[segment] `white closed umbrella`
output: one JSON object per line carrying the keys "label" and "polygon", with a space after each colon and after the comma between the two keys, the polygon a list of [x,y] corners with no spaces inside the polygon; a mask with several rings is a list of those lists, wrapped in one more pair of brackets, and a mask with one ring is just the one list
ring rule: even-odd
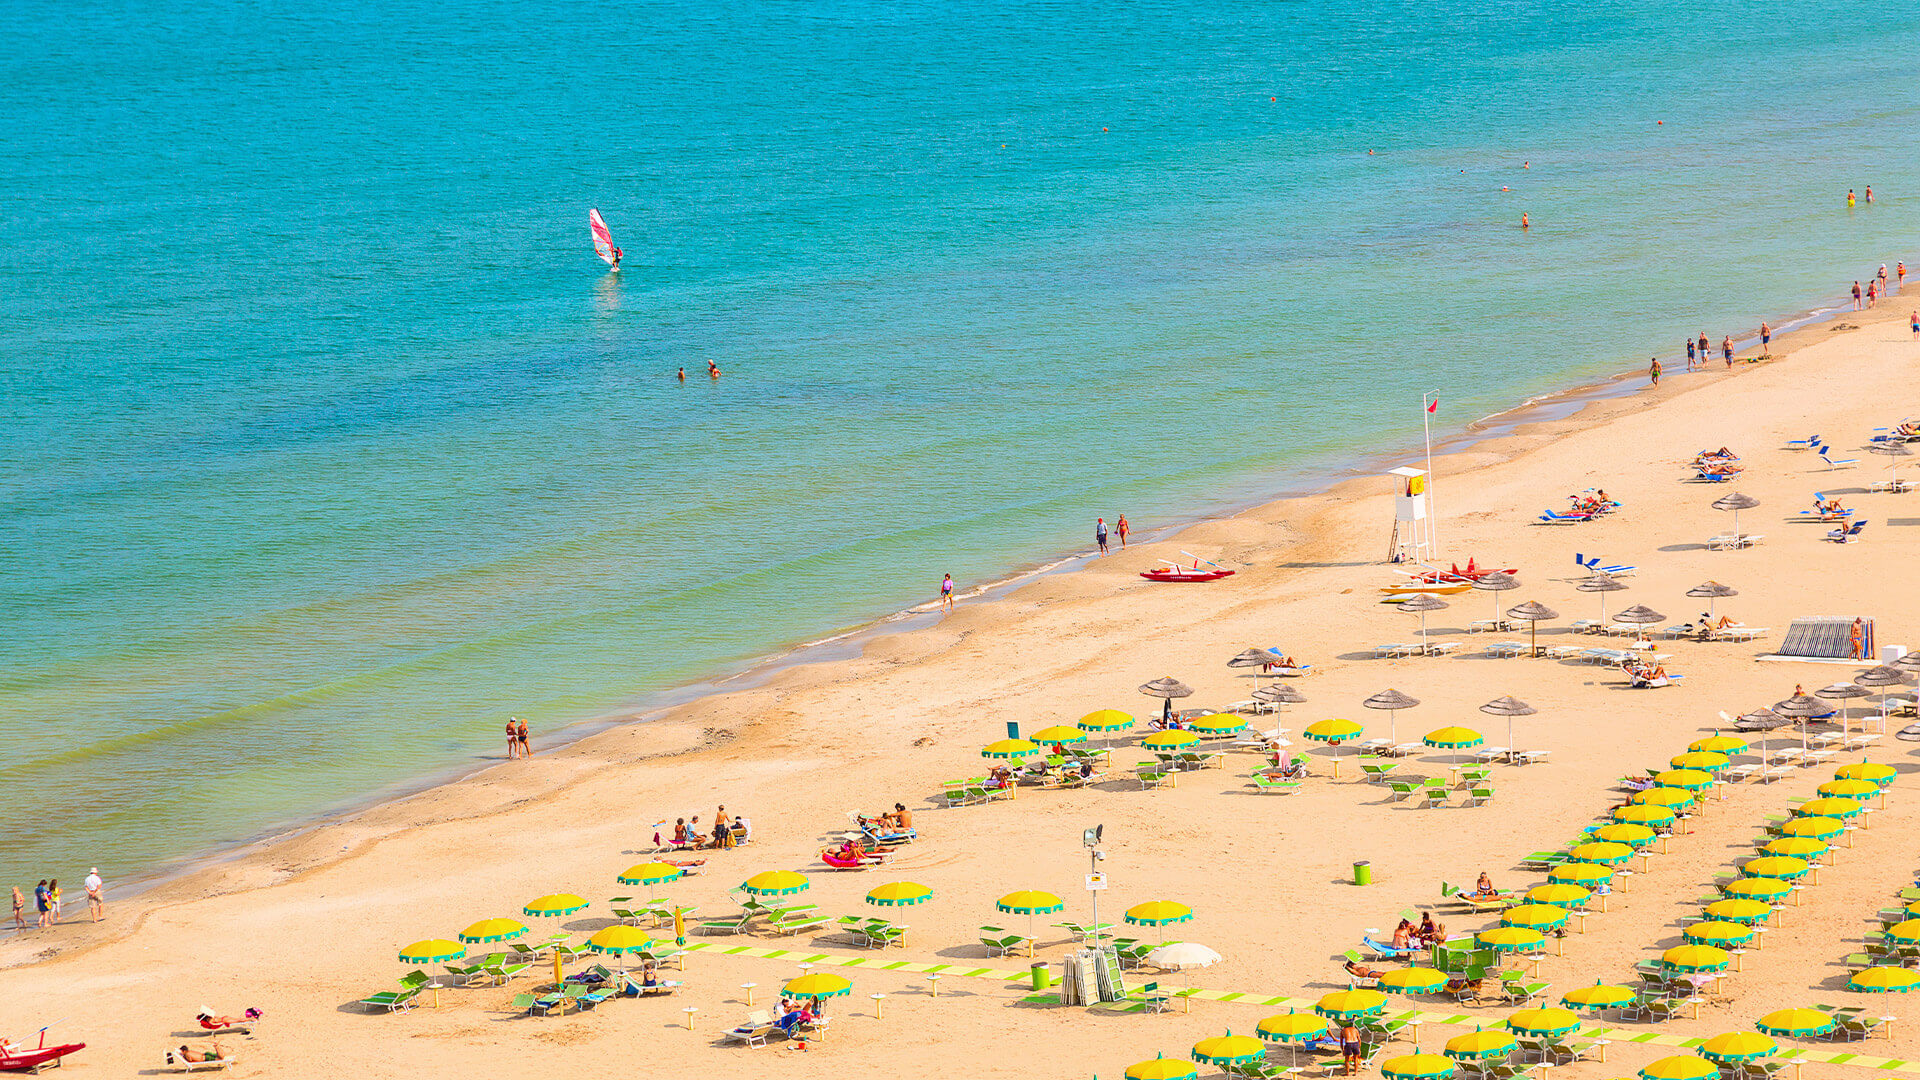
{"label": "white closed umbrella", "polygon": [[[1164,970],[1184,970],[1208,967],[1222,960],[1222,956],[1214,950],[1201,944],[1192,942],[1175,942],[1159,946],[1145,954],[1145,960]],[[1188,997],[1183,992],[1182,997],[1183,1012],[1188,1009]],[[1183,991],[1187,989],[1186,981],[1183,977]]]}

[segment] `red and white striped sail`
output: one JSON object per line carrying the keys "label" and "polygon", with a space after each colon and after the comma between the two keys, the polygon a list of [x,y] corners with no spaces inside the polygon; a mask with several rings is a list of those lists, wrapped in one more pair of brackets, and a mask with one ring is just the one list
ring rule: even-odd
{"label": "red and white striped sail", "polygon": [[590,209],[589,219],[594,248],[600,257],[611,266],[614,262],[614,248],[609,230],[597,209]]}

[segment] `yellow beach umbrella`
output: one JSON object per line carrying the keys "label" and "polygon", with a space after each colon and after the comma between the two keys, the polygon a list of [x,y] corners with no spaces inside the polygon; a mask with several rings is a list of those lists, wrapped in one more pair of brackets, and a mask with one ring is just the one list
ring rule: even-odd
{"label": "yellow beach umbrella", "polygon": [[1703,909],[1705,915],[1716,921],[1743,923],[1757,923],[1765,920],[1771,915],[1772,909],[1770,905],[1757,900],[1741,898],[1715,900]]}
{"label": "yellow beach umbrella", "polygon": [[1627,986],[1611,985],[1596,982],[1593,986],[1579,987],[1562,996],[1561,1004],[1569,1008],[1595,1011],[1625,1007],[1638,1000],[1637,994]]}
{"label": "yellow beach umbrella", "polygon": [[1150,901],[1135,905],[1124,912],[1124,921],[1132,925],[1153,926],[1163,926],[1190,921],[1194,914],[1188,905],[1170,901]]}
{"label": "yellow beach umbrella", "polygon": [[1677,768],[1658,773],[1653,778],[1654,783],[1660,787],[1675,788],[1687,791],[1699,791],[1711,786],[1715,779],[1710,772],[1693,769]]}
{"label": "yellow beach umbrella", "polygon": [[1716,1064],[1703,1058],[1690,1055],[1675,1055],[1656,1060],[1640,1070],[1638,1075],[1644,1080],[1717,1080],[1720,1071]]}
{"label": "yellow beach umbrella", "polygon": [[1031,741],[1043,745],[1059,744],[1066,745],[1073,745],[1087,741],[1088,735],[1077,727],[1062,725],[1053,725],[1032,733]]}
{"label": "yellow beach umbrella", "polygon": [[1765,855],[1791,857],[1810,861],[1826,853],[1830,848],[1826,842],[1807,837],[1783,837],[1772,840],[1760,849]]}
{"label": "yellow beach umbrella", "polygon": [[1141,746],[1149,750],[1175,750],[1192,745],[1200,741],[1201,736],[1192,731],[1182,730],[1167,730],[1153,733],[1142,740]]}
{"label": "yellow beach umbrella", "polygon": [[1025,739],[1009,738],[996,741],[983,747],[980,753],[982,757],[993,759],[1015,759],[1027,757],[1039,751],[1039,745]]}
{"label": "yellow beach umbrella", "polygon": [[589,902],[582,897],[572,894],[551,894],[531,900],[523,907],[523,913],[529,916],[544,917],[559,917],[575,913],[589,906]]}
{"label": "yellow beach umbrella", "polygon": [[1414,1054],[1387,1060],[1381,1067],[1382,1076],[1389,1080],[1444,1080],[1455,1075],[1458,1069],[1453,1059],[1445,1056],[1421,1053],[1417,1047]]}
{"label": "yellow beach umbrella", "polygon": [[1637,792],[1630,796],[1632,804],[1661,806],[1673,809],[1680,809],[1690,806],[1698,800],[1689,792],[1676,786],[1660,786]]}
{"label": "yellow beach umbrella", "polygon": [[1637,824],[1652,828],[1659,828],[1671,825],[1675,820],[1675,814],[1671,809],[1657,805],[1643,804],[1634,804],[1618,808],[1612,812],[1612,817],[1618,823]]}
{"label": "yellow beach umbrella", "polygon": [[1477,1061],[1503,1057],[1510,1053],[1517,1044],[1513,1036],[1505,1031],[1488,1031],[1480,1029],[1473,1032],[1454,1037],[1445,1044],[1443,1051],[1447,1057],[1457,1060]]}
{"label": "yellow beach umbrella", "polygon": [[1863,763],[1845,765],[1836,770],[1835,777],[1842,779],[1859,779],[1873,782],[1884,788],[1892,783],[1897,775],[1897,770],[1892,766],[1881,763]]}
{"label": "yellow beach umbrella", "polygon": [[1475,939],[1479,946],[1499,952],[1537,950],[1544,947],[1544,937],[1537,931],[1523,928],[1502,926],[1477,933]]}
{"label": "yellow beach umbrella", "polygon": [[1763,856],[1749,860],[1739,868],[1740,875],[1750,877],[1773,878],[1788,881],[1792,881],[1804,876],[1809,872],[1810,866],[1805,860],[1784,856]]}
{"label": "yellow beach umbrella", "polygon": [[1636,848],[1652,843],[1659,838],[1655,830],[1644,825],[1624,823],[1616,823],[1595,828],[1591,835],[1598,841],[1621,844]]}
{"label": "yellow beach umbrella", "polygon": [[918,905],[931,899],[933,892],[930,887],[912,882],[903,881],[885,884],[870,890],[866,895],[865,900],[868,904],[885,907]]}
{"label": "yellow beach umbrella", "polygon": [[1707,751],[1690,751],[1670,759],[1670,767],[1675,770],[1694,770],[1706,772],[1710,774],[1728,768],[1732,761],[1723,753]]}
{"label": "yellow beach umbrella", "polygon": [[1827,841],[1839,836],[1845,831],[1845,826],[1835,818],[1818,816],[1795,818],[1779,825],[1775,830],[1781,837],[1804,838]]}
{"label": "yellow beach umbrella", "polygon": [[1080,730],[1097,733],[1108,733],[1129,729],[1135,724],[1135,718],[1129,714],[1114,709],[1104,709],[1092,712],[1079,719],[1075,725]]}
{"label": "yellow beach umbrella", "polygon": [[1569,857],[1578,862],[1596,863],[1603,865],[1616,865],[1625,861],[1633,856],[1634,852],[1633,848],[1627,844],[1598,841],[1575,845],[1568,853]]}
{"label": "yellow beach umbrella", "polygon": [[1745,751],[1749,745],[1747,741],[1734,736],[1721,734],[1697,740],[1688,746],[1690,752],[1707,752],[1727,755],[1738,754]]}
{"label": "yellow beach umbrella", "polygon": [[790,998],[818,1000],[831,997],[850,995],[852,983],[844,977],[829,973],[812,972],[789,981],[782,988],[783,995]]}
{"label": "yellow beach umbrella", "polygon": [[1202,1040],[1194,1045],[1191,1050],[1193,1060],[1203,1063],[1226,1067],[1247,1063],[1264,1057],[1266,1048],[1260,1040],[1248,1036],[1234,1035],[1229,1031],[1226,1035]]}
{"label": "yellow beach umbrella", "polygon": [[1610,881],[1615,872],[1607,867],[1592,863],[1568,863],[1552,868],[1548,874],[1550,882],[1561,884],[1570,884],[1589,888]]}
{"label": "yellow beach umbrella", "polygon": [[1663,952],[1660,963],[1667,970],[1685,973],[1708,972],[1722,970],[1731,964],[1731,955],[1724,950],[1714,946],[1689,944],[1671,948]]}
{"label": "yellow beach umbrella", "polygon": [[1808,1008],[1788,1008],[1763,1015],[1754,1025],[1762,1033],[1778,1037],[1800,1037],[1824,1035],[1832,1031],[1837,1024],[1832,1016],[1824,1011]]}
{"label": "yellow beach umbrella", "polygon": [[1739,898],[1760,901],[1773,901],[1784,897],[1792,891],[1792,886],[1787,881],[1765,878],[1742,878],[1724,883],[1721,888],[1724,895],[1730,898]]}
{"label": "yellow beach umbrella", "polygon": [[1249,725],[1248,719],[1234,714],[1214,713],[1197,718],[1188,725],[1190,730],[1206,735],[1225,735],[1237,733],[1246,729]]}
{"label": "yellow beach umbrella", "polygon": [[746,880],[737,888],[755,896],[771,896],[796,894],[810,889],[810,881],[806,875],[798,872],[783,870],[763,871]]}
{"label": "yellow beach umbrella", "polygon": [[1883,966],[1876,966],[1854,973],[1849,980],[1849,990],[1866,993],[1909,992],[1920,982],[1920,973],[1909,969]]}
{"label": "yellow beach umbrella", "polygon": [[1909,945],[1920,944],[1920,919],[1910,919],[1895,924],[1887,928],[1885,932],[1885,937],[1887,941],[1897,945]]}
{"label": "yellow beach umbrella", "polygon": [[1525,899],[1532,904],[1546,904],[1566,908],[1580,908],[1591,900],[1592,894],[1590,890],[1577,885],[1569,884],[1550,883],[1532,888],[1525,895]]}
{"label": "yellow beach umbrella", "polygon": [[1448,726],[1427,733],[1422,740],[1424,744],[1439,749],[1464,749],[1484,744],[1484,737],[1478,731],[1458,726]]}
{"label": "yellow beach umbrella", "polygon": [[1127,1068],[1124,1074],[1126,1080],[1196,1080],[1198,1073],[1193,1063],[1185,1060],[1157,1057],[1151,1060],[1140,1062]]}
{"label": "yellow beach umbrella", "polygon": [[1697,944],[1723,947],[1738,946],[1752,940],[1757,932],[1753,927],[1735,922],[1705,921],[1688,926],[1684,931],[1685,940]]}
{"label": "yellow beach umbrella", "polygon": [[1444,989],[1448,981],[1445,974],[1431,968],[1408,967],[1389,971],[1378,979],[1380,990],[1402,994],[1428,994]]}
{"label": "yellow beach umbrella", "polygon": [[618,883],[625,885],[642,885],[650,887],[676,880],[685,873],[681,867],[665,862],[653,861],[632,866],[621,873],[617,878]]}
{"label": "yellow beach umbrella", "polygon": [[441,963],[461,958],[465,955],[465,947],[458,942],[445,939],[428,939],[413,943],[400,950],[398,957],[401,962],[416,965],[423,965]]}
{"label": "yellow beach umbrella", "polygon": [[1326,994],[1319,999],[1314,1008],[1321,1016],[1337,1020],[1369,1016],[1377,1014],[1383,1010],[1386,1002],[1385,996],[1377,990],[1356,989]]}
{"label": "yellow beach umbrella", "polygon": [[1792,809],[1793,816],[1804,817],[1828,817],[1847,820],[1859,815],[1864,808],[1854,799],[1824,797],[1813,799]]}
{"label": "yellow beach umbrella", "polygon": [[1577,1015],[1566,1009],[1553,1007],[1520,1010],[1507,1018],[1506,1027],[1513,1034],[1523,1036],[1553,1037],[1567,1034],[1577,1030],[1581,1022]]}
{"label": "yellow beach umbrella", "polygon": [[1363,733],[1363,726],[1348,719],[1334,718],[1316,722],[1303,729],[1301,733],[1304,737],[1318,741],[1336,744],[1356,737]]}
{"label": "yellow beach umbrella", "polygon": [[515,939],[528,933],[528,927],[514,920],[505,918],[493,918],[477,922],[464,929],[458,936],[460,941],[467,943],[490,943]]}
{"label": "yellow beach umbrella", "polygon": [[1034,918],[1037,914],[1054,913],[1064,910],[1064,901],[1055,894],[1037,890],[1019,890],[1001,897],[996,903],[996,910],[1014,914],[1026,914],[1029,918],[1029,941],[1035,935]]}
{"label": "yellow beach umbrella", "polygon": [[1262,1019],[1255,1029],[1260,1037],[1276,1042],[1295,1043],[1312,1041],[1327,1033],[1330,1027],[1326,1019],[1314,1014],[1291,1011]]}
{"label": "yellow beach umbrella", "polygon": [[1501,916],[1501,926],[1514,927],[1542,931],[1557,929],[1565,924],[1569,916],[1568,909],[1559,906],[1542,904],[1524,904],[1506,910]]}
{"label": "yellow beach umbrella", "polygon": [[1870,781],[1861,779],[1842,778],[1833,780],[1821,785],[1817,790],[1820,795],[1826,797],[1837,797],[1861,800],[1879,795],[1881,790],[1878,785]]}
{"label": "yellow beach umbrella", "polygon": [[644,952],[654,947],[654,939],[644,931],[636,927],[623,925],[616,925],[601,929],[587,939],[587,945],[593,952],[615,955]]}

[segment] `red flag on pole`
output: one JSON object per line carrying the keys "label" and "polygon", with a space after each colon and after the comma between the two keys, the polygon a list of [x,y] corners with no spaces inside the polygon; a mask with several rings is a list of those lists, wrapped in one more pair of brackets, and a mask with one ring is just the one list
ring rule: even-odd
{"label": "red flag on pole", "polygon": [[1435,413],[1437,409],[1438,399],[1434,398],[1429,403],[1426,411],[1430,413]]}

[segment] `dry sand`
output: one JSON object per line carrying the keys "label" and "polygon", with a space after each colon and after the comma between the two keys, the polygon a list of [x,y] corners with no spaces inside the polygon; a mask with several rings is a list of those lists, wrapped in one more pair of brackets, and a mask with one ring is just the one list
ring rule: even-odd
{"label": "dry sand", "polygon": [[[710,915],[732,909],[727,889],[762,868],[808,869],[847,809],[913,805],[923,839],[881,872],[816,874],[808,899],[829,915],[866,912],[864,891],[898,878],[930,884],[935,902],[897,913],[912,935],[891,958],[1013,966],[973,944],[980,924],[1023,925],[992,905],[1012,888],[1053,889],[1084,919],[1082,827],[1105,823],[1111,880],[1101,915],[1156,897],[1191,903],[1197,916],[1173,936],[1215,946],[1227,960],[1190,978],[1194,986],[1309,996],[1345,986],[1333,957],[1404,908],[1438,904],[1440,881],[1469,882],[1484,868],[1504,887],[1542,881],[1512,868],[1525,852],[1560,846],[1619,800],[1617,777],[1662,764],[1731,713],[1853,675],[1852,667],[1754,662],[1766,645],[1673,643],[1670,670],[1688,677],[1669,689],[1630,692],[1605,668],[1522,658],[1372,659],[1370,645],[1410,638],[1415,620],[1378,601],[1390,513],[1388,484],[1374,478],[1190,528],[1170,543],[1240,569],[1212,586],[1160,586],[1136,577],[1163,552],[1146,546],[960,609],[934,627],[875,639],[859,658],[786,671],[762,688],[719,696],[254,849],[111,909],[111,921],[6,937],[0,953],[0,1032],[18,1035],[65,1016],[55,1035],[92,1044],[69,1065],[81,1075],[152,1070],[199,1006],[267,1011],[259,1036],[235,1040],[242,1075],[552,1075],[556,1069],[653,1075],[1117,1077],[1128,1064],[1230,1029],[1247,1033],[1270,1008],[1200,1001],[1186,1014],[1098,1013],[1023,1003],[1021,987],[952,976],[933,999],[922,976],[854,971],[855,996],[832,1003],[836,1030],[808,1053],[719,1047],[718,1033],[744,1015],[739,983],[758,982],[762,997],[797,970],[791,962],[694,953],[676,999],[614,1002],[569,1018],[519,1018],[505,1006],[532,982],[443,992],[440,1008],[369,1016],[350,1003],[403,975],[395,949],[563,889],[588,895],[596,906],[558,925],[584,931],[605,925],[615,874],[650,848],[654,821],[729,807],[754,819],[756,843],[711,856],[707,873],[666,890]],[[1686,377],[1491,441],[1444,461],[1437,491],[1443,557],[1516,566],[1525,585],[1498,604],[1540,600],[1565,616],[1542,634],[1552,644],[1599,603],[1573,589],[1575,549],[1641,567],[1610,608],[1642,602],[1681,622],[1705,606],[1683,590],[1712,577],[1742,590],[1720,609],[1779,633],[1796,614],[1873,615],[1883,644],[1910,639],[1913,572],[1907,522],[1920,520],[1920,495],[1865,495],[1885,466],[1853,449],[1917,398],[1920,351],[1896,308],[1777,340],[1781,360]],[[1387,716],[1359,709],[1360,699],[1391,685],[1424,701],[1398,720],[1402,738],[1457,722],[1504,743],[1504,721],[1477,712],[1480,702],[1512,693],[1540,709],[1517,723],[1518,744],[1552,750],[1550,764],[1496,768],[1490,806],[1428,810],[1386,800],[1383,787],[1328,777],[1326,748],[1313,746],[1315,778],[1290,798],[1252,793],[1249,754],[1155,792],[1126,781],[953,810],[933,808],[941,781],[984,771],[976,750],[1017,720],[1029,731],[1105,706],[1148,715],[1137,684],[1170,673],[1197,687],[1196,707],[1246,698],[1250,681],[1223,661],[1248,646],[1278,645],[1317,666],[1283,725],[1347,715],[1384,736]],[[1901,1014],[1907,1001],[1847,993],[1842,961],[1915,868],[1910,842],[1920,804],[1904,774],[1886,806],[1703,1015],[1665,1028],[1698,1035],[1745,1027],[1771,1009],[1828,1000]],[[1758,827],[1832,774],[1810,768],[1771,786],[1736,785],[1538,973],[1559,993],[1595,979],[1627,980],[1633,963],[1672,945],[1713,877],[1751,849]],[[1817,490],[1836,491],[1872,524],[1861,544],[1823,543],[1825,527],[1782,522]],[[1597,484],[1626,504],[1611,518],[1571,528],[1534,527],[1535,514]],[[1762,500],[1741,522],[1767,541],[1741,552],[1706,551],[1702,542],[1731,523],[1707,505],[1733,487]],[[1736,486],[1684,483],[1694,451],[1724,443],[1743,453],[1749,470]],[[1470,592],[1432,620],[1441,637],[1482,645],[1463,626],[1494,608],[1493,597]],[[1862,466],[1833,474],[1782,443],[1814,431]],[[1576,1078],[1626,1074],[1667,1050],[1615,1046],[1611,1062],[1566,1068]],[[1920,1058],[1920,1016],[1862,1050]],[[1905,744],[1889,741],[1872,755],[1911,772]],[[858,951],[826,934],[797,944],[843,955]],[[1373,861],[1372,887],[1348,883],[1353,860]],[[1436,999],[1396,999],[1392,1006],[1461,1011]],[[1469,932],[1493,921],[1451,913],[1449,929]],[[1402,771],[1443,771],[1447,755],[1431,754]],[[1059,958],[1063,934],[1045,932],[1040,957]],[[887,993],[883,1020],[866,995]]]}

